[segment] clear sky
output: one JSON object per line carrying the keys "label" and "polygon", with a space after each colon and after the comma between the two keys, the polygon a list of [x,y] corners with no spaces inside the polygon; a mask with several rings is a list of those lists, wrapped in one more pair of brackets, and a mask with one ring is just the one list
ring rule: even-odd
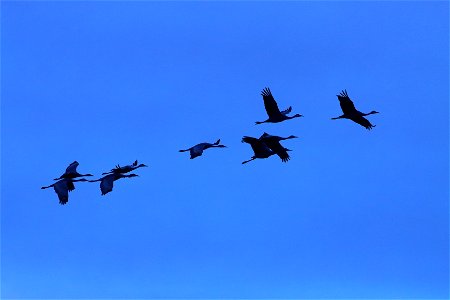
{"label": "clear sky", "polygon": [[[19,2],[1,1],[1,298],[12,298],[300,298],[448,298],[449,292],[449,3],[444,1],[304,2]],[[96,178],[117,164],[126,165],[137,159],[150,167],[137,170],[140,177],[116,181],[113,192],[101,197],[98,183],[78,183],[66,206],[61,206],[54,191],[39,188],[54,181],[74,159],[79,162],[78,172],[96,174]],[[290,162],[284,163],[277,157],[240,164],[253,155],[250,146],[240,142],[243,135],[259,137],[264,131],[280,136],[297,135],[283,144],[292,150]],[[346,88],[359,111],[377,110],[381,113],[367,117],[377,127],[370,131],[348,120],[329,120],[341,114],[336,94]],[[267,85],[283,110],[292,104],[293,111],[306,117],[275,124],[254,125],[266,117],[260,92]],[[203,156],[190,161],[189,154],[177,152],[201,142],[214,142],[219,138],[228,148],[207,150]]]}

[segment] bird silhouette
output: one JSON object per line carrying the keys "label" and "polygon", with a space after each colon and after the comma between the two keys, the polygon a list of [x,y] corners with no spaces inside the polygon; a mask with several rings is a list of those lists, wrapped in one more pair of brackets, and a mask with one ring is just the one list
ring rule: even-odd
{"label": "bird silhouette", "polygon": [[127,173],[141,167],[148,167],[148,166],[144,164],[139,164],[138,166],[138,161],[136,160],[133,164],[124,166],[122,168],[120,165],[116,165],[116,167],[107,172],[101,174],[104,175],[116,173]]}
{"label": "bird silhouette", "polygon": [[68,201],[68,196],[69,196],[68,192],[73,191],[75,188],[73,182],[88,181],[88,180],[83,178],[79,179],[64,178],[48,186],[41,187],[41,189],[46,189],[52,187],[53,187],[59,199],[59,203],[64,206]]}
{"label": "bird silhouette", "polygon": [[115,181],[122,178],[127,178],[136,177],[139,175],[135,174],[129,174],[129,175],[118,173],[113,173],[96,180],[87,180],[90,182],[96,182],[100,181],[100,183],[101,195],[105,195],[113,190],[113,185],[114,181]]}
{"label": "bird silhouette", "polygon": [[376,111],[372,111],[368,113],[363,113],[357,110],[356,109],[353,102],[349,97],[346,90],[344,90],[337,96],[343,113],[340,117],[330,118],[333,120],[345,118],[345,119],[349,119],[359,124],[369,130],[377,126],[372,124],[364,117],[371,114],[375,114],[380,113]]}
{"label": "bird silhouette", "polygon": [[226,146],[218,144],[220,143],[220,139],[219,139],[214,143],[200,143],[190,148],[183,150],[179,150],[179,152],[183,152],[190,151],[190,159],[193,159],[197,157],[202,155],[203,151],[209,148],[215,148],[213,147],[220,148],[225,148]]}
{"label": "bird silhouette", "polygon": [[65,173],[58,178],[53,179],[55,180],[59,180],[64,178],[71,179],[79,177],[90,176],[94,176],[91,174],[81,174],[76,171],[78,170],[76,170],[79,164],[77,161],[75,161],[69,165],[66,169]]}
{"label": "bird silhouette", "polygon": [[242,137],[242,142],[250,144],[254,153],[255,154],[251,157],[252,158],[241,163],[245,164],[253,160],[258,158],[262,159],[267,158],[275,154],[277,154],[272,150],[260,139],[252,137],[246,136]]}
{"label": "bird silhouette", "polygon": [[298,117],[302,117],[302,115],[298,114],[296,114],[292,116],[288,116],[286,115],[292,111],[292,107],[290,106],[286,110],[280,111],[277,104],[270,90],[268,87],[264,88],[261,94],[263,97],[265,109],[267,113],[268,117],[268,119],[264,121],[258,121],[254,123],[259,124],[260,124],[268,122],[269,123],[276,123],[291,119]]}
{"label": "bird silhouette", "polygon": [[297,138],[297,136],[291,135],[287,137],[283,137],[271,135],[265,132],[264,132],[259,139],[260,140],[265,143],[268,147],[280,157],[283,162],[287,162],[290,158],[289,154],[286,152],[291,150],[284,148],[280,143],[280,141],[290,139]]}

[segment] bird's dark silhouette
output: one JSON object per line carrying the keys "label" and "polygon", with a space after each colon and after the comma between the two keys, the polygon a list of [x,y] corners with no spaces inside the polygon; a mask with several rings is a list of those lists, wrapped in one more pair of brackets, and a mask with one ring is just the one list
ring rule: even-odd
{"label": "bird's dark silhouette", "polygon": [[263,97],[265,109],[268,115],[268,119],[264,121],[259,121],[255,122],[256,124],[269,123],[276,123],[295,118],[303,116],[298,114],[291,116],[286,116],[293,110],[290,105],[286,110],[280,111],[276,102],[269,88],[265,87],[261,94]]}
{"label": "bird's dark silhouette", "polygon": [[105,195],[113,190],[113,185],[114,181],[115,181],[122,178],[127,178],[136,177],[139,175],[135,174],[129,174],[129,175],[118,173],[113,173],[96,180],[87,180],[90,182],[96,182],[100,181],[100,183],[101,195]]}
{"label": "bird's dark silhouette", "polygon": [[245,164],[253,160],[258,158],[262,159],[267,158],[275,154],[277,154],[272,150],[260,139],[252,137],[246,136],[242,137],[242,142],[250,144],[254,153],[255,154],[251,157],[252,158],[241,163]]}
{"label": "bird's dark silhouette", "polygon": [[226,146],[218,144],[220,143],[220,139],[219,139],[214,143],[200,143],[190,148],[183,150],[179,150],[179,152],[183,152],[190,151],[190,159],[193,159],[197,157],[202,155],[203,151],[209,148],[215,148],[213,147],[220,148],[225,148]]}
{"label": "bird's dark silhouette", "polygon": [[144,164],[139,164],[138,166],[138,162],[136,159],[136,161],[131,164],[132,165],[128,165],[121,167],[120,165],[116,165],[116,167],[112,169],[108,172],[102,173],[102,175],[112,174],[115,173],[115,174],[120,173],[127,173],[141,167],[148,167],[148,166]]}
{"label": "bird's dark silhouette", "polygon": [[48,186],[41,187],[41,189],[46,189],[52,187],[53,187],[55,191],[58,196],[60,204],[65,205],[68,201],[68,196],[69,196],[68,192],[73,191],[75,188],[73,182],[88,181],[88,180],[83,178],[79,179],[64,178]]}
{"label": "bird's dark silhouette", "polygon": [[289,154],[286,152],[291,150],[284,148],[280,143],[280,141],[290,139],[297,138],[297,136],[291,135],[287,137],[283,137],[271,135],[265,132],[264,132],[259,139],[260,140],[266,144],[270,149],[280,157],[283,162],[287,162],[290,158]]}
{"label": "bird's dark silhouette", "polygon": [[376,111],[372,111],[368,113],[363,113],[357,110],[356,109],[353,102],[349,97],[346,90],[344,90],[337,96],[343,113],[340,117],[330,118],[333,120],[345,118],[345,119],[349,119],[359,124],[369,130],[376,126],[371,124],[364,116],[380,113]]}
{"label": "bird's dark silhouette", "polygon": [[90,174],[81,174],[76,171],[78,170],[76,170],[79,164],[77,161],[75,161],[69,165],[66,169],[65,173],[58,178],[53,179],[55,180],[59,180],[64,178],[71,179],[79,177],[92,176],[94,175]]}

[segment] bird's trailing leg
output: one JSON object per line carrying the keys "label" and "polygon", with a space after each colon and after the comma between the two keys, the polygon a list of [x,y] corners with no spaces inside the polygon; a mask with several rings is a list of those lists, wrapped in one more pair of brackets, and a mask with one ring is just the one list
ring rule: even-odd
{"label": "bird's trailing leg", "polygon": [[247,161],[242,162],[242,164],[245,164],[257,158],[253,157],[249,160],[245,160]]}

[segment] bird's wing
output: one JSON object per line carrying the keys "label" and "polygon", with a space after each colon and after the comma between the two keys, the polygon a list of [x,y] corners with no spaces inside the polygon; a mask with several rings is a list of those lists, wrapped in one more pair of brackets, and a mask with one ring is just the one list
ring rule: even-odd
{"label": "bird's wing", "polygon": [[67,187],[69,192],[74,190],[75,188],[74,184],[72,180],[67,180]]}
{"label": "bird's wing", "polygon": [[69,165],[66,169],[66,173],[76,173],[76,169],[79,164],[77,161],[75,161]]}
{"label": "bird's wing", "polygon": [[117,167],[113,169],[112,168],[112,173],[116,174],[125,173],[129,172],[129,171],[133,170],[133,167],[131,165],[127,165],[123,167]]}
{"label": "bird's wing", "polygon": [[270,119],[272,116],[276,116],[280,114],[280,111],[276,102],[274,98],[271,93],[270,89],[269,88],[265,88],[261,93],[262,97],[263,95],[264,104],[267,114],[269,117]]}
{"label": "bird's wing", "polygon": [[369,130],[370,130],[377,125],[372,125],[367,119],[361,116],[357,117],[355,117],[351,119],[353,121],[359,124]]}
{"label": "bird's wing", "polygon": [[54,189],[57,194],[59,199],[59,203],[63,205],[67,203],[68,201],[68,182],[65,180],[61,180],[54,184]]}
{"label": "bird's wing", "polygon": [[101,181],[100,186],[100,187],[102,194],[103,195],[104,195],[113,190],[114,174],[113,174],[105,176]]}
{"label": "bird's wing", "polygon": [[285,110],[281,111],[281,114],[285,115],[289,114],[292,110],[292,106],[290,106]]}
{"label": "bird's wing", "polygon": [[264,143],[274,152],[280,157],[283,162],[287,162],[290,158],[289,154],[287,153],[286,148],[284,148],[278,140],[271,138],[267,138],[263,139]]}
{"label": "bird's wing", "polygon": [[338,95],[337,95],[339,102],[340,100],[340,105],[342,110],[344,114],[353,114],[356,110],[356,109],[353,102],[349,97],[346,90],[344,90]]}
{"label": "bird's wing", "polygon": [[260,153],[264,153],[271,152],[268,146],[263,142],[259,139],[251,137],[245,136],[244,136],[242,140],[242,142],[244,142],[250,144],[255,154]]}
{"label": "bird's wing", "polygon": [[190,149],[190,155],[193,156],[198,156],[202,155],[204,149],[207,147],[208,143],[201,143],[191,148]]}

